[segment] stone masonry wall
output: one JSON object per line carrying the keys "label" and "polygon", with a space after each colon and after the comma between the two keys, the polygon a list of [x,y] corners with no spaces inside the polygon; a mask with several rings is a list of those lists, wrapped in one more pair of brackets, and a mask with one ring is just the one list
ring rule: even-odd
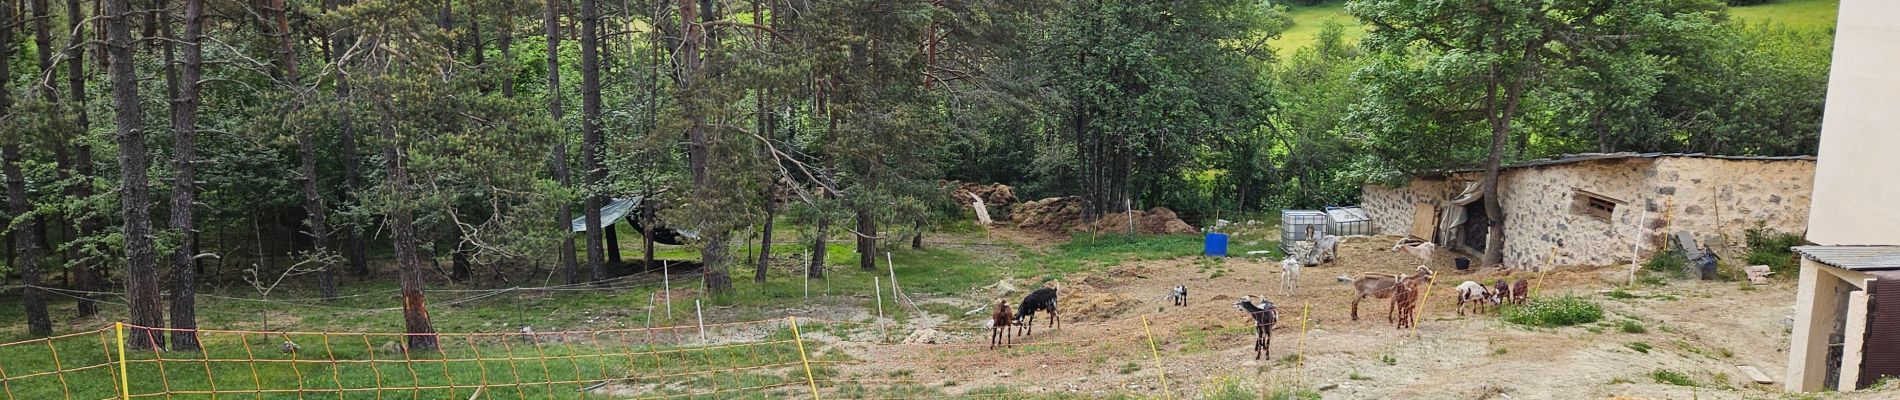
{"label": "stone masonry wall", "polygon": [[1363,187],[1361,206],[1366,209],[1372,220],[1376,233],[1383,235],[1407,235],[1411,229],[1413,214],[1418,203],[1426,203],[1435,207],[1444,205],[1463,188],[1462,183],[1443,180],[1413,179],[1404,187],[1395,188],[1376,184],[1368,184]]}

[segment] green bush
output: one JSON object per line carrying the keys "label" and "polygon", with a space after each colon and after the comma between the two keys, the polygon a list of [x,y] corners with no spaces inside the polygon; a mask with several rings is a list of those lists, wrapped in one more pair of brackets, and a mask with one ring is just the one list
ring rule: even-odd
{"label": "green bush", "polygon": [[1790,248],[1808,243],[1800,235],[1791,233],[1782,232],[1761,226],[1745,230],[1745,240],[1748,252],[1745,258],[1748,265],[1769,265],[1773,271],[1784,276],[1792,276],[1798,265],[1798,259]]}
{"label": "green bush", "polygon": [[1688,263],[1688,259],[1682,253],[1675,251],[1663,251],[1657,253],[1642,266],[1644,270],[1657,273],[1668,274],[1680,278],[1684,270]]}
{"label": "green bush", "polygon": [[1627,348],[1637,351],[1641,353],[1647,354],[1653,347],[1645,342],[1631,342],[1624,345]]}
{"label": "green bush", "polygon": [[1639,334],[1646,333],[1647,331],[1645,327],[1636,321],[1627,320],[1622,322],[1620,328],[1623,333]]}
{"label": "green bush", "polygon": [[1684,373],[1663,369],[1657,369],[1649,375],[1658,383],[1680,386],[1699,386],[1689,377]]}
{"label": "green bush", "polygon": [[1534,298],[1521,305],[1508,306],[1503,309],[1503,319],[1508,322],[1520,325],[1542,327],[1562,327],[1596,322],[1603,317],[1603,310],[1595,303],[1579,297],[1566,295],[1559,297]]}

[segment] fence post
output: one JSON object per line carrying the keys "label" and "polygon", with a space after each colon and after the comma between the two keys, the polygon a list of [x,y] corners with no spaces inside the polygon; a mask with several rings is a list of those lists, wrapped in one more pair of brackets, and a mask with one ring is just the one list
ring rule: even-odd
{"label": "fence post", "polygon": [[1304,344],[1309,330],[1308,323],[1309,321],[1308,316],[1310,309],[1310,304],[1306,304],[1302,306],[1301,323],[1301,336],[1299,341],[1298,358],[1299,356],[1298,366],[1299,368],[1297,377],[1299,385],[1305,385],[1304,376],[1305,369],[1304,364],[1305,359],[1304,352]]}
{"label": "fence post", "polygon": [[813,400],[819,400],[819,393],[815,383],[815,379],[812,371],[810,365],[806,351],[803,345],[802,339],[795,316],[788,316],[788,321],[794,334],[794,339],[801,358],[801,363],[805,371]]}
{"label": "fence post", "polygon": [[1163,391],[1165,398],[1173,398],[1173,393],[1169,387],[1168,381],[1165,376],[1165,370],[1158,352],[1158,346],[1154,337],[1146,314],[1143,314],[1142,320],[1157,370],[1158,375]]}
{"label": "fence post", "polygon": [[115,328],[117,340],[117,347],[119,376],[120,400],[129,400],[129,377],[127,373],[125,332],[125,325],[123,321],[115,323]]}

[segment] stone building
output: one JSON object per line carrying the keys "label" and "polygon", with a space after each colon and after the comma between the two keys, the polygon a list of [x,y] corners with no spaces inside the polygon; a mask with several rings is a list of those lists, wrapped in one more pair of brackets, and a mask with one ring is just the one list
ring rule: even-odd
{"label": "stone building", "polygon": [[[1744,157],[1662,153],[1600,153],[1572,155],[1505,166],[1500,174],[1499,192],[1504,224],[1503,261],[1506,267],[1519,268],[1544,265],[1596,265],[1627,264],[1633,257],[1644,259],[1665,246],[1667,236],[1685,231],[1726,259],[1741,254],[1745,230],[1759,226],[1785,232],[1801,233],[1806,225],[1815,169],[1814,157]],[[1482,169],[1413,176],[1404,187],[1364,186],[1363,204],[1379,234],[1419,236],[1477,260],[1484,251],[1487,221],[1477,182],[1483,178]]]}

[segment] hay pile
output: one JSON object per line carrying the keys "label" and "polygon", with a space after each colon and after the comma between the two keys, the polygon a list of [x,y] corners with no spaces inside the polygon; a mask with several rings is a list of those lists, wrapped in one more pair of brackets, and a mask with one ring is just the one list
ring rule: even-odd
{"label": "hay pile", "polygon": [[1017,204],[1010,208],[1010,217],[1017,222],[1017,228],[1044,232],[1067,233],[1080,224],[1083,211],[1083,202],[1079,196],[1049,198]]}
{"label": "hay pile", "polygon": [[[1099,232],[1129,232],[1128,224],[1132,218],[1138,234],[1192,234],[1200,232],[1179,218],[1173,211],[1163,207],[1156,207],[1146,211],[1134,211],[1130,214],[1122,214],[1106,215],[1100,218],[1093,224],[1092,228]],[[1085,231],[1091,227],[1079,227],[1077,231]]]}
{"label": "hay pile", "polygon": [[964,207],[970,207],[973,202],[972,194],[983,199],[986,206],[995,209],[1004,209],[1019,201],[1010,186],[1002,184],[993,184],[987,185],[971,182],[946,181],[942,186],[951,188],[952,197],[958,204]]}
{"label": "hay pile", "polygon": [[1016,221],[1019,229],[1065,234],[1083,232],[1128,232],[1131,215],[1137,234],[1197,234],[1197,229],[1183,221],[1172,211],[1164,207],[1156,207],[1146,211],[1136,211],[1126,214],[1120,213],[1103,216],[1088,224],[1083,216],[1084,203],[1081,198],[1072,196],[1045,199],[1021,203],[1011,208],[1010,216]]}

